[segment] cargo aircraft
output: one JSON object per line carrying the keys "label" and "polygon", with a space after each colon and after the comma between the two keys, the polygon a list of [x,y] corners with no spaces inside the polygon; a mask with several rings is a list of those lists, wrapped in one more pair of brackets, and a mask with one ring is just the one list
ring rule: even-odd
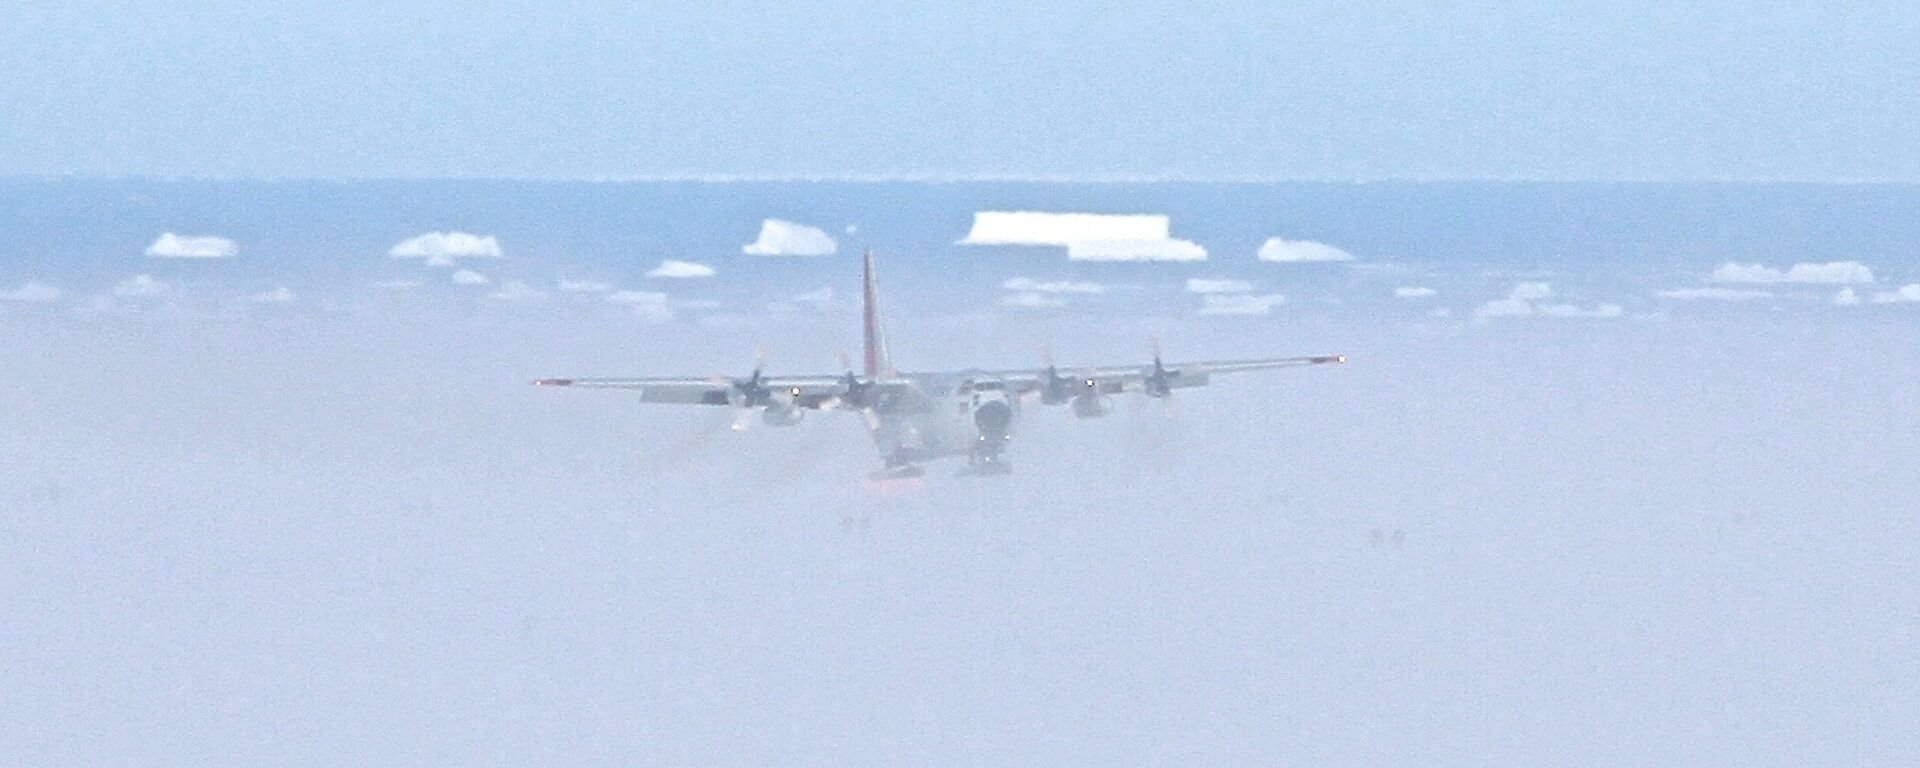
{"label": "cargo aircraft", "polygon": [[925,461],[964,456],[967,474],[989,475],[1010,472],[1006,452],[1023,409],[1034,405],[1069,407],[1078,418],[1098,418],[1112,411],[1114,394],[1137,392],[1153,398],[1169,398],[1175,390],[1204,386],[1215,375],[1346,362],[1344,355],[1169,363],[1163,363],[1156,346],[1152,360],[1146,364],[1061,369],[1043,347],[1041,367],[1024,370],[974,370],[922,373],[896,371],[886,344],[878,304],[878,290],[872,253],[863,254],[864,369],[857,374],[843,357],[844,374],[772,375],[764,373],[764,351],[752,372],[744,378],[549,378],[536,380],[536,386],[624,390],[636,391],[641,402],[733,408],[737,413],[732,429],[743,432],[757,415],[767,426],[796,426],[808,411],[849,411],[861,415],[884,464],[876,478],[905,478],[922,476]]}

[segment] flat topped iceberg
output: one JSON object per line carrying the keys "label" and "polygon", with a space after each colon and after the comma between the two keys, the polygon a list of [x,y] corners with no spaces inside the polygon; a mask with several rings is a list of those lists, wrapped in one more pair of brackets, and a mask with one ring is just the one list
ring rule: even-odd
{"label": "flat topped iceberg", "polygon": [[1150,241],[1165,240],[1171,236],[1169,216],[1146,214],[1109,214],[983,211],[976,213],[972,227],[960,245],[1038,245],[1063,246],[1092,241]]}

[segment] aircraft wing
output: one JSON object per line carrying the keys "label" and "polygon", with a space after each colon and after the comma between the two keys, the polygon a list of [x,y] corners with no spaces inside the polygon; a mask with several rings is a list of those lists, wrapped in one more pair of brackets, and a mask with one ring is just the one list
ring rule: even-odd
{"label": "aircraft wing", "polygon": [[[1343,363],[1347,360],[1343,354],[1299,357],[1185,362],[1164,364],[1162,368],[1168,388],[1187,388],[1207,385],[1212,375]],[[1092,389],[1104,395],[1143,390],[1155,373],[1154,363],[1133,366],[1057,367],[1055,375],[1076,393]],[[1039,392],[1047,387],[1045,370],[1026,369],[1010,371],[988,371],[962,375],[977,385],[995,381],[1005,388],[1020,393]]]}
{"label": "aircraft wing", "polygon": [[1169,371],[1185,371],[1189,369],[1208,374],[1231,373],[1299,367],[1326,364],[1340,364],[1346,361],[1344,354],[1301,357],[1239,360],[1181,363],[1168,366]]}
{"label": "aircraft wing", "polygon": [[[666,377],[662,378],[551,378],[534,381],[537,386],[637,391],[642,402],[654,403],[729,406],[729,393],[735,383],[725,378]],[[843,391],[844,381],[841,377],[822,375],[807,376],[765,376],[758,383],[770,391],[790,393],[798,407],[815,408]]]}

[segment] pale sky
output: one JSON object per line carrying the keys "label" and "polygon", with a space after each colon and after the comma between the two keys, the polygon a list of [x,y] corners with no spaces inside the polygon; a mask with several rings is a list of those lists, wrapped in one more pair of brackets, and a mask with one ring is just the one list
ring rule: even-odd
{"label": "pale sky", "polygon": [[1013,176],[1340,179],[1700,179],[1919,180],[1920,15],[1910,4],[1692,3],[1661,5],[1573,2],[1535,5],[1396,2],[1105,4],[968,3],[908,10],[868,3],[697,3],[675,8],[604,2],[107,2],[13,3],[0,28],[0,175],[295,177]]}

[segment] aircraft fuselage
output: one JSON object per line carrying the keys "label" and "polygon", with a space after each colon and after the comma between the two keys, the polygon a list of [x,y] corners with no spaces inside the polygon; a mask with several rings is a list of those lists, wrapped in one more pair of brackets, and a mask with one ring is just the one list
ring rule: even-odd
{"label": "aircraft fuselage", "polygon": [[975,468],[1004,468],[1002,453],[1013,434],[1021,411],[1019,401],[994,382],[978,383],[971,380],[912,375],[903,377],[915,382],[915,387],[883,397],[873,406],[877,418],[872,440],[890,470],[940,458],[965,456]]}

